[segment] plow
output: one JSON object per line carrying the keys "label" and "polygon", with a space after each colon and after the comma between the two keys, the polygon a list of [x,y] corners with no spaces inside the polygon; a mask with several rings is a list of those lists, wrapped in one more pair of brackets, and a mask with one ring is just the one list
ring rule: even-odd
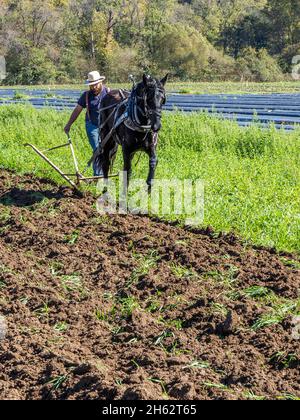
{"label": "plow", "polygon": [[[29,147],[41,158],[57,172],[74,190],[81,193],[80,188],[81,184],[90,184],[94,182],[98,182],[100,179],[117,178],[120,174],[110,174],[106,177],[102,176],[96,176],[88,177],[84,175],[91,166],[98,153],[98,150],[95,151],[82,172],[80,170],[73,143],[69,135],[67,143],[66,143],[41,151],[34,145],[30,143],[23,144],[25,147]],[[46,154],[50,153],[55,150],[68,148],[70,152],[73,160],[74,169],[74,173],[64,173]],[[118,104],[116,104],[100,109],[100,112],[110,109],[112,109],[112,111],[107,119],[101,125],[100,129],[115,115],[120,107],[128,101],[121,88],[119,92],[123,100]],[[122,117],[115,121],[113,127],[101,143],[102,149],[118,127],[125,120],[125,113]]]}
{"label": "plow", "polygon": [[[34,144],[27,143],[23,146],[29,147],[41,158],[57,172],[75,191],[80,192],[80,188],[81,184],[89,184],[95,182],[97,182],[105,177],[101,176],[96,176],[88,177],[84,175],[93,162],[93,158],[89,161],[86,167],[81,173],[78,162],[72,140],[69,136],[67,143],[62,144],[42,151],[38,149]],[[46,154],[59,149],[69,149],[73,160],[74,169],[74,173],[66,173],[53,162]],[[111,174],[108,178],[116,178],[120,175],[116,174]]]}

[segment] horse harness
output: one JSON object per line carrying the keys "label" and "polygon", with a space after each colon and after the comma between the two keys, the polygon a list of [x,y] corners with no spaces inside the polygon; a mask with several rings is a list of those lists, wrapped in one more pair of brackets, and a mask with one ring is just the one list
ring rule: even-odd
{"label": "horse harness", "polygon": [[[101,124],[100,128],[101,130],[114,115],[114,120],[113,127],[101,143],[103,148],[116,130],[122,123],[130,130],[145,133],[145,139],[151,130],[151,125],[142,125],[139,117],[138,112],[149,121],[152,115],[155,114],[161,117],[161,110],[150,110],[147,103],[147,94],[139,96],[134,88],[130,95],[130,97],[125,95],[130,93],[121,89],[119,91],[122,100],[119,104],[115,104],[105,108],[100,109],[100,112],[109,109],[113,109],[105,121]],[[127,105],[125,110],[119,117],[119,111],[123,105]],[[144,111],[138,104],[139,100],[144,102]],[[164,105],[166,101],[165,95],[163,90],[158,90],[164,95],[163,104]],[[157,135],[154,140],[157,144]],[[121,144],[120,139],[118,144]]]}
{"label": "horse harness", "polygon": [[[100,109],[100,112],[111,109],[112,111],[101,125],[100,130],[105,126],[112,117],[114,117],[114,122],[110,131],[101,142],[100,150],[96,149],[88,164],[90,166],[96,158],[120,125],[123,123],[128,129],[142,133],[145,133],[144,142],[151,131],[151,125],[142,125],[138,115],[138,111],[149,121],[152,115],[155,114],[161,117],[161,110],[150,110],[147,103],[147,93],[143,96],[139,96],[135,87],[132,92],[126,91],[119,89],[119,93],[122,100],[120,103],[111,105]],[[158,140],[158,133],[153,133],[153,144],[156,148]],[[123,105],[127,105],[125,110],[119,117],[119,111]],[[138,100],[143,101],[144,103],[144,112],[138,104]],[[164,96],[162,105],[166,104],[166,98],[163,90],[159,90]],[[118,143],[121,145],[121,141],[118,135],[117,136]],[[125,95],[130,93],[130,96]]]}

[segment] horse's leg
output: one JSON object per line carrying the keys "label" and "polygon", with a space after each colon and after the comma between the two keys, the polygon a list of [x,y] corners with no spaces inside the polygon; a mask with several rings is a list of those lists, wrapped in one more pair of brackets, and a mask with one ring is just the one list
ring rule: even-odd
{"label": "horse's leg", "polygon": [[101,194],[103,194],[107,193],[108,189],[107,184],[108,186],[108,180],[109,166],[109,162],[106,157],[107,156],[103,155],[102,160],[103,179],[104,180],[99,180],[99,184],[98,185],[103,187]]}
{"label": "horse's leg", "polygon": [[147,153],[149,157],[149,172],[147,180],[148,188],[148,192],[150,193],[152,188],[154,177],[155,179],[155,173],[158,162],[158,160],[156,152],[156,145],[152,144],[151,144],[150,148],[146,150]]}
{"label": "horse's leg", "polygon": [[103,154],[103,158],[102,165],[104,179],[107,180],[109,176],[110,164],[109,154],[106,150]]}
{"label": "horse's leg", "polygon": [[127,187],[129,184],[130,178],[132,174],[132,161],[134,154],[131,150],[128,149],[123,147],[123,158],[124,164],[123,169],[127,174]]}

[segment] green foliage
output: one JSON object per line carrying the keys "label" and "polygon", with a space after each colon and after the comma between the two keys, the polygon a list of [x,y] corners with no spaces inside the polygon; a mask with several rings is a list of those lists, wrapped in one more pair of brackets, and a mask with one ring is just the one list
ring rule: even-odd
{"label": "green foliage", "polygon": [[56,77],[56,71],[54,63],[48,58],[46,49],[40,48],[30,48],[26,46],[20,51],[16,48],[12,48],[7,55],[7,69],[8,75],[6,79],[6,83],[11,84],[27,84],[50,83],[54,81]]}
{"label": "green foliage", "polygon": [[258,51],[252,48],[248,47],[241,51],[238,57],[237,62],[237,70],[240,75],[241,79],[245,80],[263,82],[280,81],[284,79],[283,75],[279,66],[275,59],[271,57],[265,49],[262,49]]}
{"label": "green foliage", "polygon": [[239,157],[245,158],[249,158],[253,159],[257,157],[260,157],[268,153],[271,156],[274,151],[274,138],[271,131],[261,131],[258,136],[256,131],[244,131],[239,137],[236,143],[236,152]]}
{"label": "green foliage", "polygon": [[291,73],[291,58],[299,53],[300,33],[300,4],[292,0],[223,0],[194,0],[190,1],[176,0],[114,0],[85,2],[66,0],[27,1],[3,0],[0,15],[0,54],[6,57],[8,75],[4,84],[22,84],[65,83],[83,80],[90,68],[97,68],[108,75],[109,81],[124,82],[128,80],[128,73],[139,74],[143,71],[160,74],[170,71],[175,80],[228,80],[271,81],[283,79],[282,71]]}

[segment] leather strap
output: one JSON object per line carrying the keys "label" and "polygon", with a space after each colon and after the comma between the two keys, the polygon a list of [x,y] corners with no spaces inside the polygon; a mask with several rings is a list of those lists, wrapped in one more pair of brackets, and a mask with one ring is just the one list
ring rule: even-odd
{"label": "leather strap", "polygon": [[87,90],[86,95],[86,102],[87,116],[89,121],[91,121],[90,115],[89,104],[89,93]]}

